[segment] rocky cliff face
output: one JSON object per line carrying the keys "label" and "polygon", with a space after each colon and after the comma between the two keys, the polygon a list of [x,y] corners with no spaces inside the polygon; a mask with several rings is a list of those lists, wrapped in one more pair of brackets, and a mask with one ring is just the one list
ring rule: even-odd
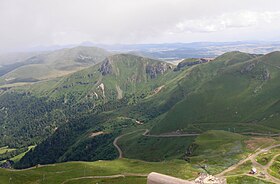
{"label": "rocky cliff face", "polygon": [[80,54],[75,60],[75,62],[80,63],[94,63],[94,61],[98,59],[96,56],[95,60],[93,57],[85,55]]}
{"label": "rocky cliff face", "polygon": [[255,63],[250,63],[244,67],[243,68],[241,71],[241,74],[247,74],[251,72],[254,72],[252,73],[255,77],[256,78],[260,80],[264,80],[265,81],[270,79],[270,74],[269,70],[265,67],[261,68],[262,69],[257,68],[257,64]]}
{"label": "rocky cliff face", "polygon": [[146,72],[152,79],[158,77],[156,76],[160,75],[164,74],[167,70],[172,68],[171,66],[166,63],[158,63],[160,64],[152,65],[147,65],[146,68]]}
{"label": "rocky cliff face", "polygon": [[103,75],[111,74],[112,72],[112,66],[108,58],[106,58],[102,63],[99,69],[99,70],[102,74]]}
{"label": "rocky cliff face", "polygon": [[[172,65],[164,62],[148,62],[146,63],[144,58],[140,59],[139,58],[134,56],[135,57],[130,58],[128,57],[132,57],[128,55],[128,56],[121,58],[117,58],[121,56],[119,56],[115,55],[113,59],[107,58],[102,62],[99,69],[97,70],[104,76],[109,74],[113,74],[118,67],[118,63],[122,63],[122,60],[125,65],[126,65],[129,63],[130,67],[135,66],[136,66],[140,63],[138,62],[143,62],[143,65],[139,65],[139,67],[142,66],[140,67],[144,66],[144,69],[147,75],[152,79],[156,78],[158,75],[162,75],[163,74],[169,70],[172,69]],[[134,70],[142,70],[141,68],[137,68]],[[114,61],[114,67],[112,64]],[[131,62],[128,62],[130,60],[131,58]]]}
{"label": "rocky cliff face", "polygon": [[256,64],[254,63],[250,63],[244,67],[241,71],[242,74],[247,73],[251,71],[255,68]]}
{"label": "rocky cliff face", "polygon": [[177,67],[176,69],[175,67],[175,71],[177,71],[185,67],[188,67],[204,63],[211,61],[208,59],[201,58],[199,59],[198,59],[192,62],[187,62],[183,61],[178,64]]}
{"label": "rocky cliff face", "polygon": [[268,69],[266,69],[263,71],[262,78],[263,80],[267,80],[270,79],[270,73]]}

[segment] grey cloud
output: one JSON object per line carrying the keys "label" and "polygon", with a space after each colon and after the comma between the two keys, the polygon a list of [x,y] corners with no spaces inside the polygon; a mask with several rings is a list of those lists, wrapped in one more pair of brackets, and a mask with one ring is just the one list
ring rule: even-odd
{"label": "grey cloud", "polygon": [[[104,43],[129,43],[174,42],[206,41],[218,39],[213,32],[219,32],[225,41],[233,38],[231,34],[223,32],[226,28],[253,27],[259,24],[266,24],[267,28],[255,36],[266,38],[266,33],[274,32],[279,24],[275,23],[279,15],[275,13],[280,5],[280,1],[274,0],[209,0],[58,0],[0,0],[0,51],[4,51],[25,48],[40,45],[63,44],[79,43],[85,41]],[[237,14],[239,12],[271,12],[261,18],[252,13],[252,22],[241,21],[228,17],[223,17]],[[240,39],[246,39],[247,30],[243,31],[234,30],[241,34]],[[257,16],[257,23],[253,21],[254,16]],[[266,18],[271,21],[265,21]],[[177,26],[181,24],[181,28]]]}

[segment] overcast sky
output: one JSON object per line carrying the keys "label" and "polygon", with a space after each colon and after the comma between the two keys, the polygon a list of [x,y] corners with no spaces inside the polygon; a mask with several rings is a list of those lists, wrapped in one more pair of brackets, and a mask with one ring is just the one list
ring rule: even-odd
{"label": "overcast sky", "polygon": [[66,44],[75,44],[87,41],[95,43],[152,43],[175,42],[223,41],[262,40],[273,41],[280,40],[280,0],[0,0],[0,51],[6,51],[43,45]]}

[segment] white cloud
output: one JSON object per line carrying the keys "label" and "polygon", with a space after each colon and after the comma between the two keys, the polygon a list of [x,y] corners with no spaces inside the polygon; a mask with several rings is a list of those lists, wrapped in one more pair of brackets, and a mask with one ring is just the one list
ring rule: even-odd
{"label": "white cloud", "polygon": [[174,30],[169,32],[207,32],[214,32],[221,31],[226,29],[239,28],[254,27],[252,26],[262,25],[280,20],[280,11],[268,12],[262,12],[244,11],[240,11],[242,12],[225,13],[218,16],[204,18],[187,20],[177,23]]}
{"label": "white cloud", "polygon": [[229,41],[239,39],[271,39],[273,35],[277,35],[280,27],[279,14],[280,0],[274,0],[184,0],[58,0],[0,0],[0,50],[11,50],[17,48],[24,48],[39,45],[64,44],[76,43],[86,41],[105,43],[135,43],[168,42],[185,42],[217,40]]}

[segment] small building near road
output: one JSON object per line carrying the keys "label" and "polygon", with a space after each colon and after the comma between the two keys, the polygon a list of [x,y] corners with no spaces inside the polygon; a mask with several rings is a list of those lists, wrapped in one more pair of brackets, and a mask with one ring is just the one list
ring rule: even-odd
{"label": "small building near road", "polygon": [[254,167],[250,170],[249,174],[257,174],[257,169]]}

